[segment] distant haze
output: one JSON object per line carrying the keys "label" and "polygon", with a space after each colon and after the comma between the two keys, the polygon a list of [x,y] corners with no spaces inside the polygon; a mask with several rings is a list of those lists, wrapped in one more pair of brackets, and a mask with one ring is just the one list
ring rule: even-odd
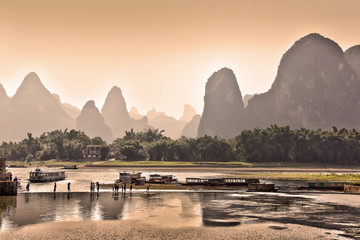
{"label": "distant haze", "polygon": [[140,114],[145,115],[148,110],[153,108],[179,119],[182,114],[184,104],[190,104],[195,107],[197,113],[201,113],[203,109],[204,85],[211,74],[224,67],[231,68],[236,76],[242,95],[266,92],[274,81],[281,58],[284,52],[292,46],[294,40],[313,32],[318,32],[341,44],[343,50],[360,43],[359,21],[360,0],[320,0],[314,1],[292,0],[278,0],[274,1],[262,0],[154,0],[142,1],[138,0],[106,1],[84,0],[69,1],[57,0],[0,0],[0,81],[9,96],[13,96],[26,74],[35,71],[50,91],[61,95],[61,101],[70,103],[81,109],[89,99],[94,99],[98,108],[102,107],[108,91],[113,85],[121,87],[128,108],[136,106]]}

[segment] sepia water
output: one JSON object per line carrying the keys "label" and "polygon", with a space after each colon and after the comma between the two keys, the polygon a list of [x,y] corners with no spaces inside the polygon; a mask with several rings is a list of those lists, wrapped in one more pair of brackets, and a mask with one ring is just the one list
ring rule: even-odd
{"label": "sepia water", "polygon": [[[110,190],[103,190],[93,193],[89,193],[89,182],[96,181],[107,183],[112,183],[114,179],[118,178],[119,169],[79,169],[77,170],[67,170],[67,180],[58,182],[57,193],[52,192],[53,183],[45,183],[31,184],[30,192],[21,191],[17,196],[0,196],[0,227],[2,231],[10,230],[16,227],[43,222],[66,221],[98,220],[109,219],[138,220],[150,224],[166,227],[219,226],[225,227],[266,222],[273,222],[281,224],[292,223],[339,231],[340,235],[351,238],[360,238],[360,195],[342,195],[343,203],[337,201],[333,202],[318,200],[334,193],[279,192],[275,193],[249,193],[243,188],[230,191],[154,191],[135,190],[131,192],[115,194]],[[194,177],[223,176],[230,173],[226,171],[213,172],[197,170],[162,170],[164,174],[175,174],[180,180],[184,180],[186,176]],[[27,182],[28,173],[30,169],[21,168],[10,170],[21,179],[22,185]],[[72,188],[71,192],[67,192],[66,185],[70,180]],[[285,186],[296,184],[291,182],[284,182]],[[146,175],[154,172],[147,170],[143,172]],[[347,204],[351,200],[352,204]]]}

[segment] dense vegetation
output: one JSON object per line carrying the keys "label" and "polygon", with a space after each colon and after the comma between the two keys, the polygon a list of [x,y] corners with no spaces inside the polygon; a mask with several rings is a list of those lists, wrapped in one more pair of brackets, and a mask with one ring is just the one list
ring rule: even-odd
{"label": "dense vegetation", "polygon": [[182,138],[175,140],[162,135],[163,131],[155,130],[149,130],[141,132],[128,131],[123,138],[119,138],[109,145],[99,137],[91,139],[82,132],[74,130],[68,131],[57,130],[52,132],[45,133],[35,139],[29,132],[26,139],[19,142],[3,142],[0,147],[0,154],[10,160],[16,160],[27,161],[56,159],[77,160],[82,158],[82,150],[89,144],[101,145],[102,159],[114,157],[118,159],[123,159],[125,155],[127,160],[175,161],[212,162],[238,161],[255,162],[319,162],[337,164],[353,164],[360,163],[360,131],[343,129],[339,130],[334,127],[332,131],[301,129],[291,130],[289,126],[283,127],[273,125],[265,129],[243,130],[241,134],[230,140],[206,136],[198,138]]}
{"label": "dense vegetation", "polygon": [[[27,133],[27,138],[19,142],[3,142],[0,147],[0,154],[10,160],[28,161],[26,162],[37,160],[62,159],[68,160],[81,159],[82,157],[82,150],[89,144],[103,145],[102,149],[107,149],[109,148],[103,140],[99,136],[91,139],[82,132],[74,130],[55,130],[55,131],[44,133],[39,137],[34,138],[31,133]],[[102,156],[103,160],[107,157],[108,151]]]}

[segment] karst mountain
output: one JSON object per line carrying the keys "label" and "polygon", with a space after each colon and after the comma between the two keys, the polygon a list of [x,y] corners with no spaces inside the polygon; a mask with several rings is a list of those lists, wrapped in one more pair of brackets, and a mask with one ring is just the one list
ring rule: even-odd
{"label": "karst mountain", "polygon": [[345,58],[347,61],[353,68],[357,74],[357,77],[360,82],[360,45],[357,45],[350,48],[345,51]]}
{"label": "karst mountain", "polygon": [[292,128],[330,129],[334,126],[341,128],[358,128],[360,124],[359,118],[360,114],[360,83],[357,78],[357,74],[344,57],[344,53],[337,43],[318,34],[310,34],[295,42],[293,46],[285,53],[280,62],[276,78],[269,91],[265,93],[257,95],[250,99],[245,112],[246,117],[245,121],[246,123],[245,128],[249,129],[256,128],[265,128],[272,124],[277,124],[283,126],[288,125]]}
{"label": "karst mountain", "polygon": [[163,134],[174,139],[184,136],[189,137],[200,137],[206,135],[224,138],[231,138],[237,136],[243,129],[266,128],[273,124],[281,126],[289,125],[291,128],[330,129],[334,126],[338,128],[360,129],[360,45],[353,46],[344,52],[336,42],[317,33],[312,33],[297,40],[286,52],[282,57],[279,64],[276,77],[270,89],[262,94],[247,95],[243,98],[234,72],[228,68],[223,68],[213,73],[207,81],[205,88],[203,115],[196,115],[195,109],[188,104],[184,106],[183,115],[179,120],[169,116],[162,112],[158,112],[154,108],[145,115],[141,115],[134,106],[128,113],[125,99],[120,88],[115,86],[109,91],[104,104],[100,112],[93,101],[88,101],[81,110],[67,103],[62,103],[59,95],[53,94],[45,87],[36,73],[32,72],[25,76],[21,84],[14,95],[9,97],[0,82],[0,141],[19,141],[25,138],[27,133],[31,133],[35,136],[58,129],[80,129],[91,137],[99,136],[110,143],[116,138],[124,136],[125,132],[132,129],[136,132],[153,129],[165,130]]}
{"label": "karst mountain", "polygon": [[0,116],[0,125],[2,126],[0,130],[0,139],[3,141],[16,141],[24,139],[28,132],[36,136],[48,131],[59,129],[74,128],[75,124],[74,119],[69,116],[62,108],[58,102],[50,92],[44,86],[35,72],[30,72],[24,79],[14,96],[9,99],[6,105],[2,107],[3,109],[2,113]]}
{"label": "karst mountain", "polygon": [[244,110],[244,106],[241,93],[235,75],[231,69],[224,68],[212,74],[206,84],[204,100],[204,108],[198,129],[198,136],[200,137],[205,135],[212,136],[217,136],[225,138],[231,138],[239,134],[243,128]]}
{"label": "karst mountain", "polygon": [[84,106],[79,117],[76,120],[76,129],[85,132],[89,137],[93,138],[98,136],[109,143],[111,143],[114,139],[112,132],[110,128],[105,122],[104,118],[96,106],[94,101],[90,99]]}

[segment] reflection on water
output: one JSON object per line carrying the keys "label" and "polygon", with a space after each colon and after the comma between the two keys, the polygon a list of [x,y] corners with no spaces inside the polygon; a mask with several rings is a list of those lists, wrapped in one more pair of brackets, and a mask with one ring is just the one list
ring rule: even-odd
{"label": "reflection on water", "polygon": [[261,194],[241,192],[236,193],[232,192],[153,192],[118,193],[104,192],[83,193],[79,192],[45,193],[26,193],[20,194],[16,197],[0,197],[0,225],[3,231],[14,227],[43,222],[113,219],[124,219],[142,221],[149,224],[167,227],[214,226],[232,226],[264,222],[293,223],[329,229],[337,229],[356,237],[360,230],[360,208],[329,203],[320,203],[308,196],[294,194],[274,193],[265,193]]}
{"label": "reflection on water", "polygon": [[124,208],[123,215],[124,219],[145,221],[146,223],[166,227],[200,226],[202,224],[200,200],[198,194],[176,193],[178,194],[170,193],[150,193],[138,195],[138,197],[129,198]]}

